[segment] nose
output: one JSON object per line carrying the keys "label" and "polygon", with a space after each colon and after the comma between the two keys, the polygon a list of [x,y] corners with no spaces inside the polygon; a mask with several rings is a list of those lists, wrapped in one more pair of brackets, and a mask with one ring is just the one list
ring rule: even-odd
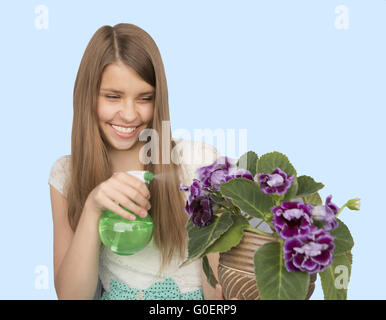
{"label": "nose", "polygon": [[120,113],[121,118],[127,120],[125,121],[130,122],[136,119],[137,117],[137,113],[134,101],[130,100],[126,100],[122,105],[122,107],[119,113]]}

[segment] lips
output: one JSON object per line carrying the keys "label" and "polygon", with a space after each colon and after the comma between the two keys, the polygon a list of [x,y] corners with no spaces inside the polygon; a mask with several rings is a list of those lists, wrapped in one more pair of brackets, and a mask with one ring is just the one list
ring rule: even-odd
{"label": "lips", "polygon": [[117,130],[110,124],[109,124],[111,128],[118,137],[123,138],[130,138],[136,134],[138,130],[138,128],[139,126],[134,128],[136,129],[135,130],[129,133],[124,133]]}
{"label": "lips", "polygon": [[110,123],[108,124],[113,125],[125,128],[136,128],[140,125],[134,126],[130,126],[122,125],[118,124]]}

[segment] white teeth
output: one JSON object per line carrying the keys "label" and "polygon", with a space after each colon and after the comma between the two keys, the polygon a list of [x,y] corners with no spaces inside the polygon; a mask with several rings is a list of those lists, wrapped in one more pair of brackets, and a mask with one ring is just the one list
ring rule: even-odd
{"label": "white teeth", "polygon": [[120,132],[125,133],[129,133],[133,132],[136,128],[125,128],[113,125],[112,126],[113,128]]}

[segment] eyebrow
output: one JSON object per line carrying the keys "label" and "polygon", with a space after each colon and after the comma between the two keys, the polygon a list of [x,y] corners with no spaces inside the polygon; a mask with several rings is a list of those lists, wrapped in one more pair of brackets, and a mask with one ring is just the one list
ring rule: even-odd
{"label": "eyebrow", "polygon": [[[104,91],[112,92],[118,94],[124,94],[124,92],[122,91],[110,88],[102,88],[99,90]],[[150,90],[152,91],[143,92],[138,95],[154,94],[155,92],[155,90]]]}

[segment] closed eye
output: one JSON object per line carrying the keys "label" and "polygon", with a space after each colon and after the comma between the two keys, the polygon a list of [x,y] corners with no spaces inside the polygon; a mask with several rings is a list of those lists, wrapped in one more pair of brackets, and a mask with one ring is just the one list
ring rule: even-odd
{"label": "closed eye", "polygon": [[[114,95],[105,95],[106,98],[111,100],[115,100],[120,99],[120,96]],[[153,100],[153,96],[149,96],[141,98],[141,101],[151,101]]]}
{"label": "closed eye", "polygon": [[109,99],[118,99],[121,97],[117,96],[111,95],[107,95],[105,96]]}

